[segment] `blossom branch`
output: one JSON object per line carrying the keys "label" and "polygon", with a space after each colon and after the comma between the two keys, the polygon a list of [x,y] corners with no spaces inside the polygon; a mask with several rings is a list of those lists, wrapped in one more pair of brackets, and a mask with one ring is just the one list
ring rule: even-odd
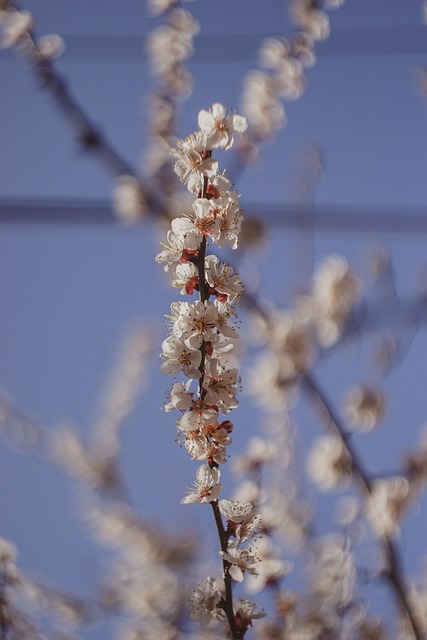
{"label": "blossom branch", "polygon": [[[319,408],[325,421],[332,426],[343,444],[351,459],[351,469],[365,495],[372,501],[373,495],[372,482],[350,438],[334,409],[312,373],[304,373],[301,378],[302,384],[307,393],[311,396]],[[401,561],[398,548],[391,535],[384,532],[379,538],[388,563],[388,570],[384,575],[389,582],[399,606],[405,614],[415,640],[423,640],[423,635],[408,597],[401,570]]]}
{"label": "blossom branch", "polygon": [[[223,569],[223,575],[225,590],[225,599],[222,599],[219,604],[222,605],[226,615],[233,640],[238,640],[243,637],[237,628],[233,608],[232,581],[229,571],[231,565],[224,557],[222,561]],[[211,504],[220,542],[221,550],[223,553],[227,553],[228,541],[228,536],[226,531],[224,528],[221,515],[217,501],[212,501]]]}

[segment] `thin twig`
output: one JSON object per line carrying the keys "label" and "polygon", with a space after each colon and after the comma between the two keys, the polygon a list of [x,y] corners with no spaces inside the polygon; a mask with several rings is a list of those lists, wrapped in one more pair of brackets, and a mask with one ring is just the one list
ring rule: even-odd
{"label": "thin twig", "polygon": [[[326,422],[333,427],[351,457],[352,471],[364,493],[370,498],[372,497],[372,481],[361,459],[335,410],[316,380],[312,373],[306,373],[301,380],[306,391],[317,403]],[[391,536],[385,534],[379,538],[388,562],[388,570],[385,575],[400,607],[405,614],[412,631],[415,640],[425,640],[412,606],[409,600],[401,570],[402,562],[398,547]]]}

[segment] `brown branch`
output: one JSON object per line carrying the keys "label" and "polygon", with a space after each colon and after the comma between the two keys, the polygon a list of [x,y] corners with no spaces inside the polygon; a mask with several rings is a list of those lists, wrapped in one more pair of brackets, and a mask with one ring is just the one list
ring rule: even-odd
{"label": "brown branch", "polygon": [[[351,457],[352,472],[363,492],[370,498],[372,497],[372,481],[361,459],[335,410],[316,380],[312,373],[305,373],[301,379],[302,385],[307,393],[313,398],[320,409],[324,420],[333,427]],[[414,638],[418,640],[426,640],[417,620],[412,605],[409,600],[401,569],[402,563],[398,547],[390,535],[383,534],[379,539],[388,562],[388,570],[385,574],[385,578],[389,583],[398,604],[406,616]]]}
{"label": "brown branch", "polygon": [[[32,29],[29,33],[22,48],[41,83],[41,86],[49,92],[60,110],[76,132],[77,138],[85,150],[96,154],[112,173],[116,176],[128,175],[133,177],[138,181],[140,190],[146,203],[149,212],[168,217],[166,212],[152,192],[142,181],[134,167],[125,159],[121,155],[107,139],[101,130],[100,126],[92,121],[72,93],[65,77],[57,70],[52,62],[43,56],[38,45],[35,33]],[[10,6],[19,10],[16,3],[10,2]]]}
{"label": "brown branch", "polygon": [[[232,579],[229,573],[230,563],[223,558],[222,562],[223,568],[223,575],[225,590],[225,598],[222,602],[222,605],[227,618],[233,640],[240,640],[243,636],[237,627],[233,609],[232,583]],[[213,510],[216,525],[220,542],[221,550],[223,553],[227,553],[228,543],[228,536],[223,524],[217,500],[210,503]]]}

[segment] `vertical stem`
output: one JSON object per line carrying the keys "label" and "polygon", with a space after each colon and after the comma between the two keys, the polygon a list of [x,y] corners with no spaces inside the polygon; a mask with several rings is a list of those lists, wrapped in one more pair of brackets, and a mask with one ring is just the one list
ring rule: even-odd
{"label": "vertical stem", "polygon": [[[229,624],[230,630],[233,640],[238,640],[243,637],[237,628],[233,608],[232,585],[232,580],[229,571],[230,564],[227,560],[223,559],[223,575],[225,590],[224,610]],[[223,524],[217,501],[213,501],[210,503],[213,510],[216,525],[220,542],[221,550],[225,553],[227,550],[228,537],[223,525]]]}
{"label": "vertical stem", "polygon": [[[229,571],[230,563],[223,558],[222,562],[223,568],[223,575],[225,591],[225,597],[223,607],[226,615],[233,640],[238,640],[243,637],[237,628],[233,609],[232,580]],[[203,304],[210,298],[209,288],[206,282],[205,273],[205,262],[207,241],[204,235],[199,248],[197,259],[195,263],[198,270],[199,294],[199,299]],[[224,528],[221,515],[217,501],[212,501],[211,504],[220,542],[222,552],[227,552],[228,537]],[[201,377],[199,380],[199,397],[203,398],[203,386],[205,366],[206,350],[206,342],[203,340],[200,350],[201,354],[201,361],[199,369],[201,373]],[[208,178],[204,175],[202,192],[200,198],[206,198],[208,183]]]}

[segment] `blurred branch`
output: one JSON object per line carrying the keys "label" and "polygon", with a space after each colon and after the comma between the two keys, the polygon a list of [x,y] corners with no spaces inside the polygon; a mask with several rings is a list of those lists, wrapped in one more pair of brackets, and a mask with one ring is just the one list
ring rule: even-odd
{"label": "blurred branch", "polygon": [[[339,417],[312,373],[307,373],[302,376],[302,384],[305,390],[319,408],[325,423],[333,427],[351,457],[351,464],[353,473],[364,494],[370,498],[372,497],[372,481],[362,461],[351,440],[350,434],[346,431]],[[384,574],[393,591],[395,597],[401,609],[405,613],[415,639],[422,640],[424,637],[418,623],[413,609],[408,597],[401,570],[402,562],[398,548],[391,536],[383,534],[379,539],[388,562],[388,571]]]}

